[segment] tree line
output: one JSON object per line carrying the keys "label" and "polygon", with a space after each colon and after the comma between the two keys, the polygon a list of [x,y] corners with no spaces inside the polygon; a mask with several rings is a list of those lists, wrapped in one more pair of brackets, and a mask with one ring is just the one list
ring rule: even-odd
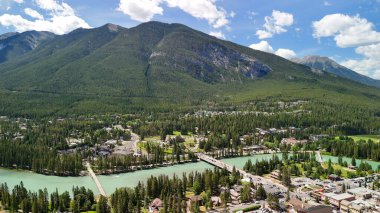
{"label": "tree line", "polygon": [[77,213],[95,210],[100,213],[105,213],[110,212],[106,205],[107,205],[107,198],[101,197],[97,203],[94,194],[92,191],[83,187],[73,187],[71,196],[67,191],[60,194],[57,190],[49,194],[46,188],[38,190],[37,192],[32,192],[27,190],[22,181],[19,185],[15,185],[12,190],[6,183],[0,185],[0,207],[11,212],[20,212],[18,211],[37,213],[60,212],[70,212]]}

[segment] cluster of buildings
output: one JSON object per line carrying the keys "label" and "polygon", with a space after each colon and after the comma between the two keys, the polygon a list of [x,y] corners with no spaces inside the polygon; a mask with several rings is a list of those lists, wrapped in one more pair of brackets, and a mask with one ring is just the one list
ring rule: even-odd
{"label": "cluster of buildings", "polygon": [[267,130],[260,128],[256,128],[257,134],[258,135],[264,136],[274,134],[286,134],[288,131],[288,129],[280,128],[282,129],[271,128]]}
{"label": "cluster of buildings", "polygon": [[350,212],[354,213],[371,212],[380,212],[380,192],[375,191],[367,188],[359,187],[360,188],[356,188],[347,190],[347,194],[348,194],[354,197],[347,200],[342,200],[340,203],[340,212],[344,213],[348,213]]}
{"label": "cluster of buildings", "polygon": [[297,140],[297,139],[293,137],[288,137],[290,138],[283,138],[281,141],[282,144],[286,145],[290,145],[292,146],[298,144],[305,144],[309,141],[305,139],[303,140]]}
{"label": "cluster of buildings", "polygon": [[292,185],[297,186],[296,193],[297,197],[290,201],[290,206],[293,212],[303,212],[299,210],[309,206],[314,206],[323,204],[332,208],[335,212],[346,213],[365,213],[380,212],[380,192],[375,190],[370,189],[371,184],[377,177],[373,175],[372,176],[350,179],[342,179],[338,181],[326,180],[314,180],[302,177],[292,179]]}

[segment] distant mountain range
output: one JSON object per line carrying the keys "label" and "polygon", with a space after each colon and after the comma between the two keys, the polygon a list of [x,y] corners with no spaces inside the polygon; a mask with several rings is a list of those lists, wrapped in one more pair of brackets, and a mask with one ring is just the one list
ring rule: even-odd
{"label": "distant mountain range", "polygon": [[331,59],[327,57],[317,56],[304,56],[306,57],[300,59],[296,58],[291,60],[297,63],[305,65],[314,69],[315,69],[331,73],[336,75],[342,77],[355,81],[371,86],[374,86],[380,88],[380,80],[376,80],[358,73],[339,64]]}
{"label": "distant mountain range", "polygon": [[0,36],[2,62],[0,66],[0,113],[18,112],[23,113],[35,112],[43,110],[49,113],[79,111],[84,112],[114,111],[160,107],[169,105],[190,106],[225,103],[240,103],[257,99],[302,99],[335,100],[337,96],[343,102],[354,99],[361,102],[380,103],[380,90],[324,72],[311,72],[310,68],[290,61],[272,54],[255,50],[230,42],[218,39],[180,24],[169,24],[157,22],[148,22],[129,29],[112,24],[107,24],[99,28],[87,29],[77,29],[70,33],[59,36],[44,32],[27,32],[19,34],[12,33]]}
{"label": "distant mountain range", "polygon": [[37,48],[40,44],[46,41],[53,39],[55,37],[54,33],[46,32],[28,31],[30,32],[18,33],[7,33],[0,36],[0,63],[4,62],[13,58],[15,58],[25,54]]}

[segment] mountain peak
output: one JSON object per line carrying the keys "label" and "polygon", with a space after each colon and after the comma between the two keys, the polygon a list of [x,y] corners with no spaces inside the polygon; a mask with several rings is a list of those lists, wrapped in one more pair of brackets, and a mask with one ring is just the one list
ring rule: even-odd
{"label": "mountain peak", "polygon": [[308,55],[301,58],[295,58],[291,60],[297,63],[303,63],[310,62],[308,63],[323,62],[333,62],[337,63],[336,62],[329,58],[325,56],[313,55]]}
{"label": "mountain peak", "polygon": [[300,58],[294,59],[291,61],[301,64],[311,67],[311,68],[327,72],[342,77],[355,81],[371,86],[379,87],[380,89],[380,81],[371,78],[360,74],[356,72],[341,65],[332,59],[324,56],[312,55],[311,55]]}
{"label": "mountain peak", "polygon": [[1,63],[13,58],[16,58],[29,52],[36,48],[42,43],[49,40],[54,38],[56,35],[52,33],[48,32],[31,31],[27,31],[22,33],[9,33],[0,35],[0,63]]}
{"label": "mountain peak", "polygon": [[109,30],[111,32],[118,32],[121,30],[119,29],[124,29],[124,28],[118,25],[110,23],[108,23],[104,25],[99,28],[105,28]]}

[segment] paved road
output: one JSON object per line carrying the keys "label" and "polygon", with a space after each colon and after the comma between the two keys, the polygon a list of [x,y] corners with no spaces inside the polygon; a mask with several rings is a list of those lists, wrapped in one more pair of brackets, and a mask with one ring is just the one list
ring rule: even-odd
{"label": "paved road", "polygon": [[140,137],[136,134],[132,132],[131,133],[131,140],[129,141],[124,141],[122,146],[117,146],[114,153],[117,154],[127,155],[135,153],[137,150],[137,144],[140,140]]}
{"label": "paved road", "polygon": [[135,152],[137,151],[137,143],[140,142],[140,137],[136,134],[132,132],[131,133],[131,142],[127,145],[127,149],[132,150]]}
{"label": "paved road", "polygon": [[[249,177],[252,181],[254,183],[262,183],[265,189],[272,188],[277,188],[284,193],[288,191],[287,187],[281,184],[271,181],[273,180],[263,178],[263,177],[255,175],[248,173],[243,170],[239,169],[236,170],[245,177]],[[230,172],[234,171],[233,170],[233,166],[227,164],[202,153],[198,153],[198,158],[217,167],[221,168],[225,168]]]}
{"label": "paved road", "polygon": [[89,162],[86,162],[86,166],[89,174],[94,181],[101,195],[107,197],[107,195],[103,187],[97,177],[93,171]]}

